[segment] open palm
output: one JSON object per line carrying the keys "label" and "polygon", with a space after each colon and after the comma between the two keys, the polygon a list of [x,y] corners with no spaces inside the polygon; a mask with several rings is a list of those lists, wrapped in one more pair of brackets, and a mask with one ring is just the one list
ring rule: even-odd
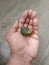
{"label": "open palm", "polygon": [[[38,31],[38,23],[37,19],[36,14],[34,11],[30,10],[26,10],[22,15],[20,19],[15,22],[13,26],[11,26],[11,27],[8,31],[6,37],[8,42],[11,49],[11,52],[18,55],[25,55],[33,57],[35,57],[37,53],[38,49],[39,42]],[[20,32],[22,26],[28,27],[28,28],[32,29],[33,28],[34,29],[34,33],[33,33],[29,36],[25,36],[21,34],[21,30]]]}

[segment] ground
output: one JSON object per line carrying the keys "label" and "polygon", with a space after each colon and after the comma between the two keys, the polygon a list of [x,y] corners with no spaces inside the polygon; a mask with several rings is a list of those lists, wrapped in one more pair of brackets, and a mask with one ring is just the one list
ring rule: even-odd
{"label": "ground", "polygon": [[39,24],[39,35],[40,41],[39,50],[37,56],[33,62],[33,65],[48,65],[49,63],[49,0],[0,0],[0,55],[2,55],[4,57],[5,61],[7,60],[10,54],[10,50],[6,40],[5,37],[5,35],[10,25],[11,25],[17,20],[15,19],[19,19],[23,11],[27,9],[31,9],[36,11],[38,16]]}

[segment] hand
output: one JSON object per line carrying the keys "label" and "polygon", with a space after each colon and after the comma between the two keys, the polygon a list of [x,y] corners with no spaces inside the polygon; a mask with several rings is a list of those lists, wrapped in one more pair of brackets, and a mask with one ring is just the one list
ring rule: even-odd
{"label": "hand", "polygon": [[[8,42],[11,50],[11,54],[16,56],[20,56],[22,58],[23,57],[26,61],[25,57],[26,58],[30,61],[32,61],[32,60],[37,54],[39,42],[38,29],[38,23],[36,15],[36,12],[31,10],[26,10],[22,15],[20,19],[15,22],[9,29],[6,36]],[[22,26],[29,27],[27,28],[31,29],[33,28],[34,30],[34,34],[33,32],[30,36],[26,36],[22,35],[20,30]],[[29,21],[30,21],[30,22],[29,23]]]}

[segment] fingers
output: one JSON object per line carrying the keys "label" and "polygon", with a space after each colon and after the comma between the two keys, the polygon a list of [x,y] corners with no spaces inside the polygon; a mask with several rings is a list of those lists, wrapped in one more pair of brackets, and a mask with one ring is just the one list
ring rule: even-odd
{"label": "fingers", "polygon": [[11,26],[12,33],[13,32],[15,32],[23,26],[30,28],[29,29],[33,28],[34,30],[34,32],[38,33],[38,23],[36,15],[37,17],[37,15],[35,11],[33,11],[30,9],[31,10],[26,10],[22,15],[20,19],[13,24],[13,26]]}
{"label": "fingers", "polygon": [[36,16],[37,18],[37,14],[34,10],[31,15],[31,19],[33,20]]}
{"label": "fingers", "polygon": [[30,9],[29,10],[29,17],[30,19],[33,11]]}
{"label": "fingers", "polygon": [[[30,28],[33,24],[32,20],[34,20],[32,19],[36,17],[36,12],[31,10],[32,9],[28,10],[28,12],[27,16],[25,20],[24,26]],[[31,26],[30,27],[30,25],[31,25]]]}
{"label": "fingers", "polygon": [[39,40],[39,36],[37,34],[33,34],[29,36],[34,39]]}
{"label": "fingers", "polygon": [[34,20],[33,18],[33,25],[34,33],[38,34],[39,28],[39,24],[37,18],[37,16]]}
{"label": "fingers", "polygon": [[19,20],[19,22],[24,24],[29,12],[28,11],[27,9],[25,12],[24,10],[24,12]]}
{"label": "fingers", "polygon": [[33,34],[29,37],[31,37],[37,40],[39,39],[38,33],[39,29],[39,26],[38,21],[36,16],[32,21],[33,26],[32,24],[34,30]]}
{"label": "fingers", "polygon": [[11,34],[17,31],[19,30],[17,29],[20,29],[23,25],[25,21],[26,17],[27,19],[28,14],[28,10],[27,10],[22,14],[21,18],[12,25],[9,30],[11,33]]}
{"label": "fingers", "polygon": [[18,21],[16,21],[9,29],[9,31],[11,34],[15,33],[18,29]]}
{"label": "fingers", "polygon": [[12,28],[13,26],[17,31],[18,27],[18,21],[17,21],[13,24]]}
{"label": "fingers", "polygon": [[33,28],[33,21],[36,17],[37,15],[35,11],[29,10],[29,15],[30,19],[29,23],[28,28]]}
{"label": "fingers", "polygon": [[23,27],[21,26],[29,27],[27,28],[32,29],[33,27],[34,31],[34,32],[39,33],[37,32],[38,28],[38,22],[36,17],[37,15],[35,11],[33,11],[30,9],[31,10],[27,10],[24,12],[19,20],[19,28]]}
{"label": "fingers", "polygon": [[26,27],[25,21],[26,23],[27,16],[28,18],[28,12],[29,14],[28,10],[25,10],[20,19],[19,20],[19,26],[20,28],[25,24]]}
{"label": "fingers", "polygon": [[17,21],[11,26],[10,26],[6,34],[6,38],[7,40],[11,38],[9,37],[14,34],[12,33],[15,33],[17,31],[18,27],[18,22]]}
{"label": "fingers", "polygon": [[22,18],[26,19],[27,18],[29,14],[28,10],[25,10],[23,14],[22,13]]}
{"label": "fingers", "polygon": [[33,28],[34,29],[34,33],[38,34],[39,26],[37,18],[37,15],[35,11],[29,10],[29,14],[30,20],[28,27],[29,28]]}
{"label": "fingers", "polygon": [[25,22],[24,27],[28,27],[28,23],[27,25]]}

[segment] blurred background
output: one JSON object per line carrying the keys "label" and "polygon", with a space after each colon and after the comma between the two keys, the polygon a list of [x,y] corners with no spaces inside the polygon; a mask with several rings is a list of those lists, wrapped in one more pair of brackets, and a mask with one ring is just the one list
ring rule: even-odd
{"label": "blurred background", "polygon": [[24,10],[25,10],[28,9],[26,10],[31,9],[36,11],[38,16],[37,15],[39,22],[39,35],[40,41],[39,50],[37,55],[33,62],[33,65],[49,65],[49,0],[0,0],[0,65],[6,65],[6,63],[10,55],[10,49],[7,42],[5,38],[5,35],[10,25],[11,25],[17,20],[15,19],[19,19]]}

